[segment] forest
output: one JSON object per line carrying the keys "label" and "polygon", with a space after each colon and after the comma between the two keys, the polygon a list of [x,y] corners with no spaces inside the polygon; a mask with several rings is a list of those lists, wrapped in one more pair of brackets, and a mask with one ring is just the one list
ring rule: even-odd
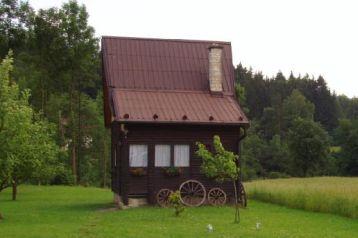
{"label": "forest", "polygon": [[[0,7],[0,191],[9,186],[13,187],[13,198],[16,199],[16,186],[21,183],[46,184],[59,184],[108,187],[110,183],[110,133],[104,126],[102,98],[101,65],[99,39],[95,34],[95,29],[88,24],[88,13],[85,6],[73,1],[66,2],[61,8],[40,9],[36,11],[26,2],[14,0],[1,0]],[[358,176],[358,98],[349,98],[343,95],[337,95],[330,89],[322,76],[315,78],[308,75],[298,76],[291,75],[287,78],[279,71],[275,77],[266,77],[260,72],[239,64],[235,68],[237,98],[252,123],[241,148],[242,152],[240,156],[243,179],[269,178],[324,175]]]}

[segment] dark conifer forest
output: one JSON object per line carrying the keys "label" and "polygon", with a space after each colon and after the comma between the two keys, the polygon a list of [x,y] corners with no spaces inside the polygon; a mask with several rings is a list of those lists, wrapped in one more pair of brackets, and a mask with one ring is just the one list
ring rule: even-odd
{"label": "dark conifer forest", "polygon": [[358,175],[358,138],[357,134],[358,126],[358,98],[349,98],[343,95],[337,95],[330,89],[322,76],[314,78],[307,75],[295,77],[292,73],[287,79],[280,71],[275,77],[270,78],[266,77],[260,72],[256,72],[239,64],[236,68],[236,90],[240,104],[244,109],[251,121],[248,137],[244,140],[242,154],[242,171],[245,179],[252,179],[262,177],[312,176],[319,175],[336,175],[351,176]]}
{"label": "dark conifer forest", "polygon": [[[60,8],[41,9],[36,12],[28,3],[15,0],[0,0],[0,34],[1,82],[6,82],[0,89],[0,162],[0,188],[8,186],[14,181],[31,183],[60,184],[76,184],[98,186],[110,186],[110,133],[104,126],[103,117],[101,67],[99,39],[95,34],[95,30],[88,23],[88,14],[84,5],[79,4],[75,1],[69,1]],[[331,175],[358,176],[358,98],[349,98],[343,95],[337,95],[328,87],[323,75],[316,78],[307,75],[285,77],[280,71],[275,77],[270,78],[255,70],[240,64],[235,68],[237,99],[252,123],[242,146],[241,161],[242,175],[245,180],[297,176]],[[5,106],[10,104],[4,93],[9,91],[9,85],[18,87],[20,96],[24,91],[28,97],[17,96],[10,102],[20,106],[18,110],[29,107],[32,114],[32,123],[36,122],[41,131],[56,145],[50,161],[46,161],[44,150],[30,151],[25,148],[20,151],[11,147],[11,143],[24,143],[23,137],[10,142],[7,127],[22,126]],[[40,174],[29,165],[19,167],[25,154],[28,160],[33,160],[42,165]],[[16,100],[23,102],[16,104]]]}

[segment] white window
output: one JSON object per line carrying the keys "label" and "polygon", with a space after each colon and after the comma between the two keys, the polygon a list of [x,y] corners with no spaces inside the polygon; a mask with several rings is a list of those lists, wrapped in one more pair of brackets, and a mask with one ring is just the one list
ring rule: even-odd
{"label": "white window", "polygon": [[171,149],[170,145],[155,145],[155,167],[170,167],[171,153]]}
{"label": "white window", "polygon": [[175,145],[174,148],[174,166],[177,167],[188,167],[189,165],[189,160],[190,154],[189,149],[189,145]]}
{"label": "white window", "polygon": [[147,145],[130,145],[129,150],[129,163],[130,167],[147,167],[148,159],[148,149]]}

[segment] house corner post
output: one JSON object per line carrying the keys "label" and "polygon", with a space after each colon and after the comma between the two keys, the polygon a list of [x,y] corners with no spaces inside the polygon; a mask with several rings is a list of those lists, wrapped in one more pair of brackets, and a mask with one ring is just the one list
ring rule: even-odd
{"label": "house corner post", "polygon": [[124,124],[123,126],[121,125],[121,134],[122,139],[121,141],[122,145],[121,158],[121,177],[120,181],[121,185],[121,192],[122,200],[124,205],[128,205],[129,201],[128,198],[128,194],[129,174],[129,145],[127,137],[127,131],[124,130]]}

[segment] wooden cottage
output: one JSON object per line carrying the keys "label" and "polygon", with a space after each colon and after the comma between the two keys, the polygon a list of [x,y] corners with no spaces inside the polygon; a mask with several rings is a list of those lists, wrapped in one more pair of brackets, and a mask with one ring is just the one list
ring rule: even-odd
{"label": "wooden cottage", "polygon": [[239,154],[240,142],[245,135],[248,124],[248,120],[241,109],[235,96],[234,71],[230,42],[211,41],[154,39],[104,36],[102,40],[102,59],[105,121],[106,126],[111,128],[112,152],[112,191],[122,199],[124,204],[128,204],[128,199],[132,197],[147,197],[149,203],[156,203],[156,196],[161,189],[177,190],[182,182],[191,179],[201,182],[207,190],[216,186],[222,188],[229,198],[233,195],[232,184],[217,184],[200,173],[201,160],[195,154],[197,140],[203,143],[210,149],[214,135],[219,135],[225,148]]}

